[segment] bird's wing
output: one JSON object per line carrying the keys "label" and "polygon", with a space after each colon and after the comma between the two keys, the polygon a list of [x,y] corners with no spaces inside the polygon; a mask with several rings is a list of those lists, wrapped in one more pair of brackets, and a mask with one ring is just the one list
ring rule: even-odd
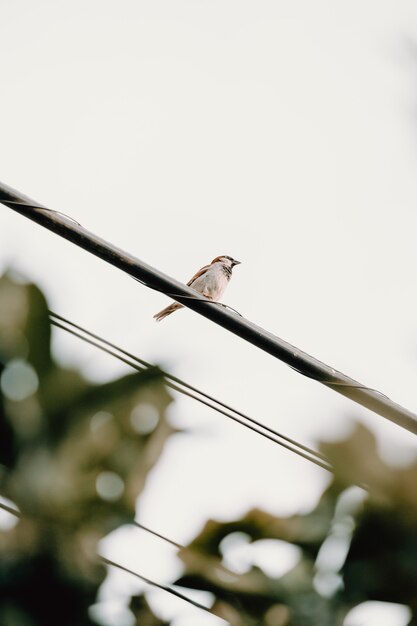
{"label": "bird's wing", "polygon": [[192,286],[193,283],[199,278],[209,269],[210,265],[206,265],[196,272],[196,274],[188,281],[187,286]]}

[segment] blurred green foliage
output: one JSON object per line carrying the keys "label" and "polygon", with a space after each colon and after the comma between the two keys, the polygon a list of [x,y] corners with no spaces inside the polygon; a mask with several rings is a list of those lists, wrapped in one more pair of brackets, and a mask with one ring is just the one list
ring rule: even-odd
{"label": "blurred green foliage", "polygon": [[[407,468],[393,469],[381,460],[373,435],[362,426],[357,426],[352,435],[344,442],[322,444],[321,448],[335,468],[335,476],[314,509],[310,513],[288,517],[278,517],[259,510],[252,510],[244,518],[228,523],[209,521],[198,537],[179,554],[186,568],[177,585],[210,591],[218,598],[212,610],[234,626],[341,626],[348,612],[360,603],[371,600],[400,603],[409,606],[412,612],[411,626],[417,625],[417,462]],[[279,578],[273,578],[252,563],[244,573],[227,570],[224,566],[224,558],[228,554],[224,539],[233,537],[235,533],[244,533],[250,543],[265,539],[284,541],[298,548],[299,558],[296,565]],[[366,485],[366,490],[352,485]]]}
{"label": "blurred green foliage", "polygon": [[129,607],[134,617],[134,621],[132,626],[169,626],[169,622],[162,621],[153,613],[148,603],[143,595],[133,596],[130,603]]}
{"label": "blurred green foliage", "polygon": [[0,495],[10,500],[22,513],[15,527],[0,531],[0,626],[86,626],[92,624],[87,608],[95,603],[98,588],[105,576],[106,569],[97,559],[97,543],[111,531],[134,519],[136,499],[143,488],[149,471],[158,459],[166,441],[172,432],[164,417],[170,399],[157,369],[125,376],[105,384],[92,384],[77,371],[60,366],[51,355],[51,330],[45,298],[36,286],[23,284],[6,275],[0,281]]}
{"label": "blurred green foliage", "polygon": [[[0,626],[93,626],[88,611],[106,574],[96,555],[99,540],[135,516],[135,502],[172,431],[164,418],[169,399],[158,369],[129,375],[105,384],[92,384],[77,371],[60,366],[51,355],[51,332],[46,301],[38,289],[5,276],[0,279],[0,493],[22,512],[15,526],[0,531]],[[409,626],[417,626],[417,462],[407,468],[393,469],[380,458],[373,435],[360,425],[345,442],[322,444],[321,448],[335,469],[334,476],[312,512],[282,518],[260,510],[251,510],[241,519],[226,523],[209,520],[199,535],[179,553],[184,570],[176,585],[212,592],[216,599],[212,611],[234,626],[341,626],[348,612],[363,601],[374,600],[407,604],[413,615]],[[264,540],[277,540],[298,548],[296,564],[280,576],[275,577],[249,560],[246,569],[233,570],[228,549],[236,536],[245,537],[250,550]],[[132,626],[169,626],[152,612],[143,595],[131,597]]]}

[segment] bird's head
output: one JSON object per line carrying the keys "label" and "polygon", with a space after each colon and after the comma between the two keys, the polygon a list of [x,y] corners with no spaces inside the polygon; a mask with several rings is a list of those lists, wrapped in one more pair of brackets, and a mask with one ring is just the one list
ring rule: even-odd
{"label": "bird's head", "polygon": [[225,255],[221,255],[213,259],[212,264],[219,262],[227,266],[228,267],[232,268],[237,265],[241,263],[241,262],[236,260],[229,256]]}

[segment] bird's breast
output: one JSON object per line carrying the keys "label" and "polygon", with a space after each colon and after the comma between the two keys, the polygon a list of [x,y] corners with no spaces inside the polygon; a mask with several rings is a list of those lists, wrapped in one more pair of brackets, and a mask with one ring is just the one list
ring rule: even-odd
{"label": "bird's breast", "polygon": [[224,291],[229,281],[229,276],[226,275],[222,268],[213,268],[213,270],[210,274],[209,279],[208,289],[212,298],[216,300],[220,298]]}
{"label": "bird's breast", "polygon": [[205,274],[195,281],[192,285],[193,288],[205,294],[214,300],[218,300],[223,293],[229,281],[229,277],[224,272],[221,267],[216,267],[212,266]]}

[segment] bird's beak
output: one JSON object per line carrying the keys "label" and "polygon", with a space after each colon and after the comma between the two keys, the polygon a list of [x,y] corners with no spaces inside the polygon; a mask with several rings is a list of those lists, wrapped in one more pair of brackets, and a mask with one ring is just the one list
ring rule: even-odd
{"label": "bird's beak", "polygon": [[241,264],[241,262],[236,260],[233,261],[233,266]]}

